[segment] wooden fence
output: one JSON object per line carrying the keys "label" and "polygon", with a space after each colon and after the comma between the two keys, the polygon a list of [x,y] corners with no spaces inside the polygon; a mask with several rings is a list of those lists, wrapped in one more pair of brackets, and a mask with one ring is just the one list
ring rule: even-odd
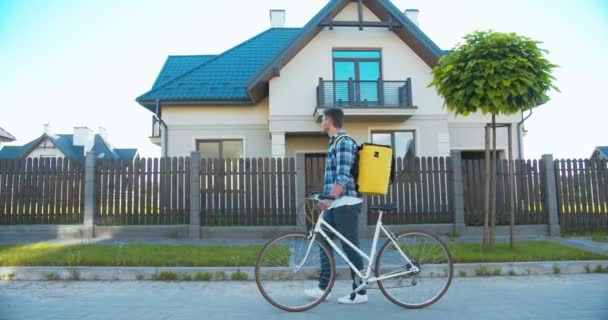
{"label": "wooden fence", "polygon": [[558,206],[561,228],[565,231],[589,231],[608,230],[608,164],[607,160],[577,160],[569,159],[567,160],[555,160],[555,166]]}
{"label": "wooden fence", "polygon": [[[267,226],[296,225],[297,198],[296,189],[298,176],[307,181],[299,181],[305,188],[304,192],[321,191],[324,166],[324,154],[306,158],[301,172],[296,173],[295,158],[201,159],[198,172],[191,172],[191,159],[187,157],[137,159],[126,161],[99,159],[95,161],[94,183],[90,184],[95,192],[94,221],[96,225],[165,225],[190,223],[191,180],[199,183],[201,226]],[[585,231],[608,230],[608,162],[596,160],[554,160],[555,173],[545,172],[551,166],[539,160],[515,160],[514,165],[514,199],[517,224],[549,224],[547,198],[556,197],[560,224],[563,231]],[[0,160],[0,225],[29,224],[83,224],[85,159],[35,158],[24,160]],[[426,158],[400,159],[396,160],[396,178],[387,196],[367,196],[369,206],[387,203],[397,203],[398,211],[385,216],[384,222],[388,224],[421,224],[454,223],[454,174],[451,158]],[[484,170],[483,161],[463,160],[462,165],[462,185],[465,225],[480,226],[483,222]],[[501,160],[497,168],[497,225],[510,224],[508,168],[506,160]],[[368,224],[376,223],[377,213],[368,211]],[[555,174],[555,183],[549,191],[546,177]]]}
{"label": "wooden fence", "polygon": [[4,225],[25,224],[79,224],[83,222],[83,214],[84,208],[82,187],[83,189],[84,160],[78,159],[46,158],[31,158],[16,160],[0,160],[0,224]]}
{"label": "wooden fence", "polygon": [[[418,157],[414,159],[402,158],[396,158],[396,173],[394,182],[390,185],[388,194],[384,196],[368,196],[368,206],[390,203],[396,203],[397,211],[383,216],[383,224],[417,224],[452,223],[454,219],[451,208],[452,198],[452,176],[453,172],[450,157]],[[368,224],[372,225],[376,223],[378,211],[368,211]]]}
{"label": "wooden fence", "polygon": [[[539,166],[539,160],[514,160],[514,190],[515,224],[547,224],[548,218],[544,197],[545,187],[543,166]],[[473,226],[479,226],[483,225],[485,173],[484,161],[478,160],[463,160],[463,185],[465,220],[466,225]],[[510,225],[509,197],[508,160],[499,160],[497,164],[496,199],[496,225]]]}
{"label": "wooden fence", "polygon": [[99,225],[149,225],[188,224],[190,207],[190,157],[169,157],[167,158],[146,158],[131,160],[123,160],[101,159],[96,162],[96,176],[95,180],[96,200],[95,223]]}
{"label": "wooden fence", "polygon": [[246,159],[201,159],[201,223],[206,226],[252,226],[275,225],[296,225],[296,174],[294,158],[248,158]]}

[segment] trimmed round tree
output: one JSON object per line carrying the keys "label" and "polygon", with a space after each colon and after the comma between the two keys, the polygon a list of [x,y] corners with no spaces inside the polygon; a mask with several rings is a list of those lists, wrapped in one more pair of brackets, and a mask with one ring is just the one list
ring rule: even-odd
{"label": "trimmed round tree", "polygon": [[[513,33],[502,33],[491,31],[477,31],[464,37],[465,42],[457,45],[451,52],[440,59],[438,65],[432,70],[433,80],[429,86],[435,86],[438,94],[444,98],[447,109],[456,114],[465,116],[471,113],[479,112],[492,115],[492,128],[494,140],[494,156],[491,163],[493,176],[495,176],[496,149],[495,145],[496,129],[496,115],[512,115],[542,105],[549,100],[547,93],[551,88],[560,91],[552,84],[554,79],[551,73],[556,66],[544,58],[547,51],[538,47],[539,42]],[[493,216],[489,217],[490,192],[495,197],[494,192],[486,188],[486,206],[484,214],[484,245],[494,244],[495,214],[491,209]],[[488,133],[486,130],[486,160],[489,156],[489,146]],[[486,168],[486,186],[490,185],[490,174]],[[488,231],[488,219],[492,219],[492,230]],[[513,230],[514,219],[512,210],[511,217],[511,230]],[[510,174],[512,180],[512,166],[510,162]]]}

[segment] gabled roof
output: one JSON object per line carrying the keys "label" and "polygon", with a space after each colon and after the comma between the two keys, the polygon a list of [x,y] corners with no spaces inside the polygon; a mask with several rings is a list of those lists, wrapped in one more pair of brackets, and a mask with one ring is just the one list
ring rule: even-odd
{"label": "gabled roof", "polygon": [[[0,151],[0,159],[13,159],[24,158],[40,145],[43,141],[48,140],[54,144],[56,148],[60,150],[66,158],[85,158],[83,146],[73,146],[73,135],[70,134],[50,135],[45,134],[23,146],[5,146]],[[98,158],[111,159],[133,159],[137,154],[137,149],[113,149],[99,134],[95,134],[94,144],[91,151],[97,152]]]}
{"label": "gabled roof", "polygon": [[4,146],[0,151],[0,159],[16,159],[25,157],[27,155],[26,151],[31,150],[42,142],[41,138],[38,138],[25,145],[21,146]]}
{"label": "gabled roof", "polygon": [[[353,0],[332,0],[316,15],[312,18],[291,43],[283,50],[282,50],[250,79],[246,85],[247,92],[252,92],[252,96],[257,100],[264,94],[264,89],[268,82],[282,68],[320,32],[326,27],[322,25],[322,22],[331,20],[347,6]],[[390,16],[393,21],[398,23],[400,27],[392,29],[399,38],[400,38],[419,56],[432,68],[438,63],[438,61],[446,52],[442,50],[414,23],[406,17],[404,13],[397,8],[388,0],[363,0],[363,4],[382,21],[388,21]]]}
{"label": "gabled roof", "polygon": [[244,83],[284,46],[301,29],[287,28],[271,28],[227,51],[206,61],[190,70],[138,97],[137,101],[152,111],[156,99],[175,101],[233,101],[250,102],[251,100],[244,88]]}
{"label": "gabled roof", "polygon": [[0,141],[10,142],[15,140],[15,137],[13,136],[8,132],[2,128],[0,126]]}
{"label": "gabled roof", "polygon": [[[330,21],[354,0],[332,0],[302,28],[271,28],[219,55],[204,61],[193,62],[181,61],[180,68],[191,69],[169,80],[176,73],[170,72],[168,77],[165,70],[171,58],[169,58],[151,90],[136,99],[141,105],[154,112],[156,100],[167,103],[226,104],[254,104],[266,96],[268,83],[274,76],[278,76],[280,70],[321,31],[325,28],[324,24]],[[441,56],[448,52],[442,50],[396,7],[388,0],[362,0],[363,4],[382,21],[392,21],[396,26],[392,30],[405,43],[430,67],[434,67]]]}
{"label": "gabled roof", "polygon": [[179,56],[168,56],[168,57],[152,87],[152,91],[153,90],[159,87],[176,78],[182,74],[198,66],[203,64],[211,59],[215,57],[215,55],[181,55]]}

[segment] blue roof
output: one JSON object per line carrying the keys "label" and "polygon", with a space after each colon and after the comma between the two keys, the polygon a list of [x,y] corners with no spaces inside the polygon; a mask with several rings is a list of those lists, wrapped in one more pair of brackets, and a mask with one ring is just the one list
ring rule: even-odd
{"label": "blue roof", "polygon": [[[22,146],[5,146],[0,151],[0,159],[11,159],[24,158],[43,141],[47,139],[53,143],[64,155],[67,158],[84,158],[85,156],[83,146],[73,146],[73,135],[69,134],[63,134],[52,136],[44,134],[42,136]],[[113,149],[100,135],[96,134],[94,144],[91,151],[97,152],[99,158],[110,159],[133,159],[137,154],[137,149]]]}
{"label": "blue roof", "polygon": [[0,159],[15,159],[22,158],[23,151],[23,147],[19,146],[4,146],[0,151]]}
{"label": "blue roof", "polygon": [[152,87],[152,91],[153,90],[159,87],[176,78],[182,74],[198,66],[203,64],[208,61],[216,55],[189,55],[187,56],[169,56],[165,62],[165,63]]}
{"label": "blue roof", "polygon": [[[230,101],[249,100],[249,96],[245,90],[245,84],[251,76],[269,61],[273,57],[299,32],[301,28],[271,28],[225,52],[208,60],[168,82],[157,86],[145,94],[136,99],[140,102],[158,99],[171,100],[193,100],[197,99],[204,100]],[[187,63],[183,62],[182,67]]]}
{"label": "blue roof", "polygon": [[117,155],[119,159],[132,159],[136,157],[137,153],[137,149],[114,149],[115,154]]}
{"label": "blue roof", "polygon": [[595,148],[597,149],[595,150],[597,150],[601,153],[602,153],[605,158],[608,158],[608,146],[599,146]]}

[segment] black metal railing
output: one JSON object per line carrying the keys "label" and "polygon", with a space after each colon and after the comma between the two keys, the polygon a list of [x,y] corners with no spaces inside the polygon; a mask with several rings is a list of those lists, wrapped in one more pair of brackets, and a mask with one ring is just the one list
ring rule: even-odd
{"label": "black metal railing", "polygon": [[152,118],[152,128],[151,137],[156,138],[160,138],[161,136],[161,124],[157,117],[153,115]]}
{"label": "black metal railing", "polygon": [[372,81],[340,80],[323,80],[323,78],[319,78],[319,83],[317,87],[317,107],[409,107],[413,106],[412,97],[411,79],[400,81],[386,81],[382,80]]}

